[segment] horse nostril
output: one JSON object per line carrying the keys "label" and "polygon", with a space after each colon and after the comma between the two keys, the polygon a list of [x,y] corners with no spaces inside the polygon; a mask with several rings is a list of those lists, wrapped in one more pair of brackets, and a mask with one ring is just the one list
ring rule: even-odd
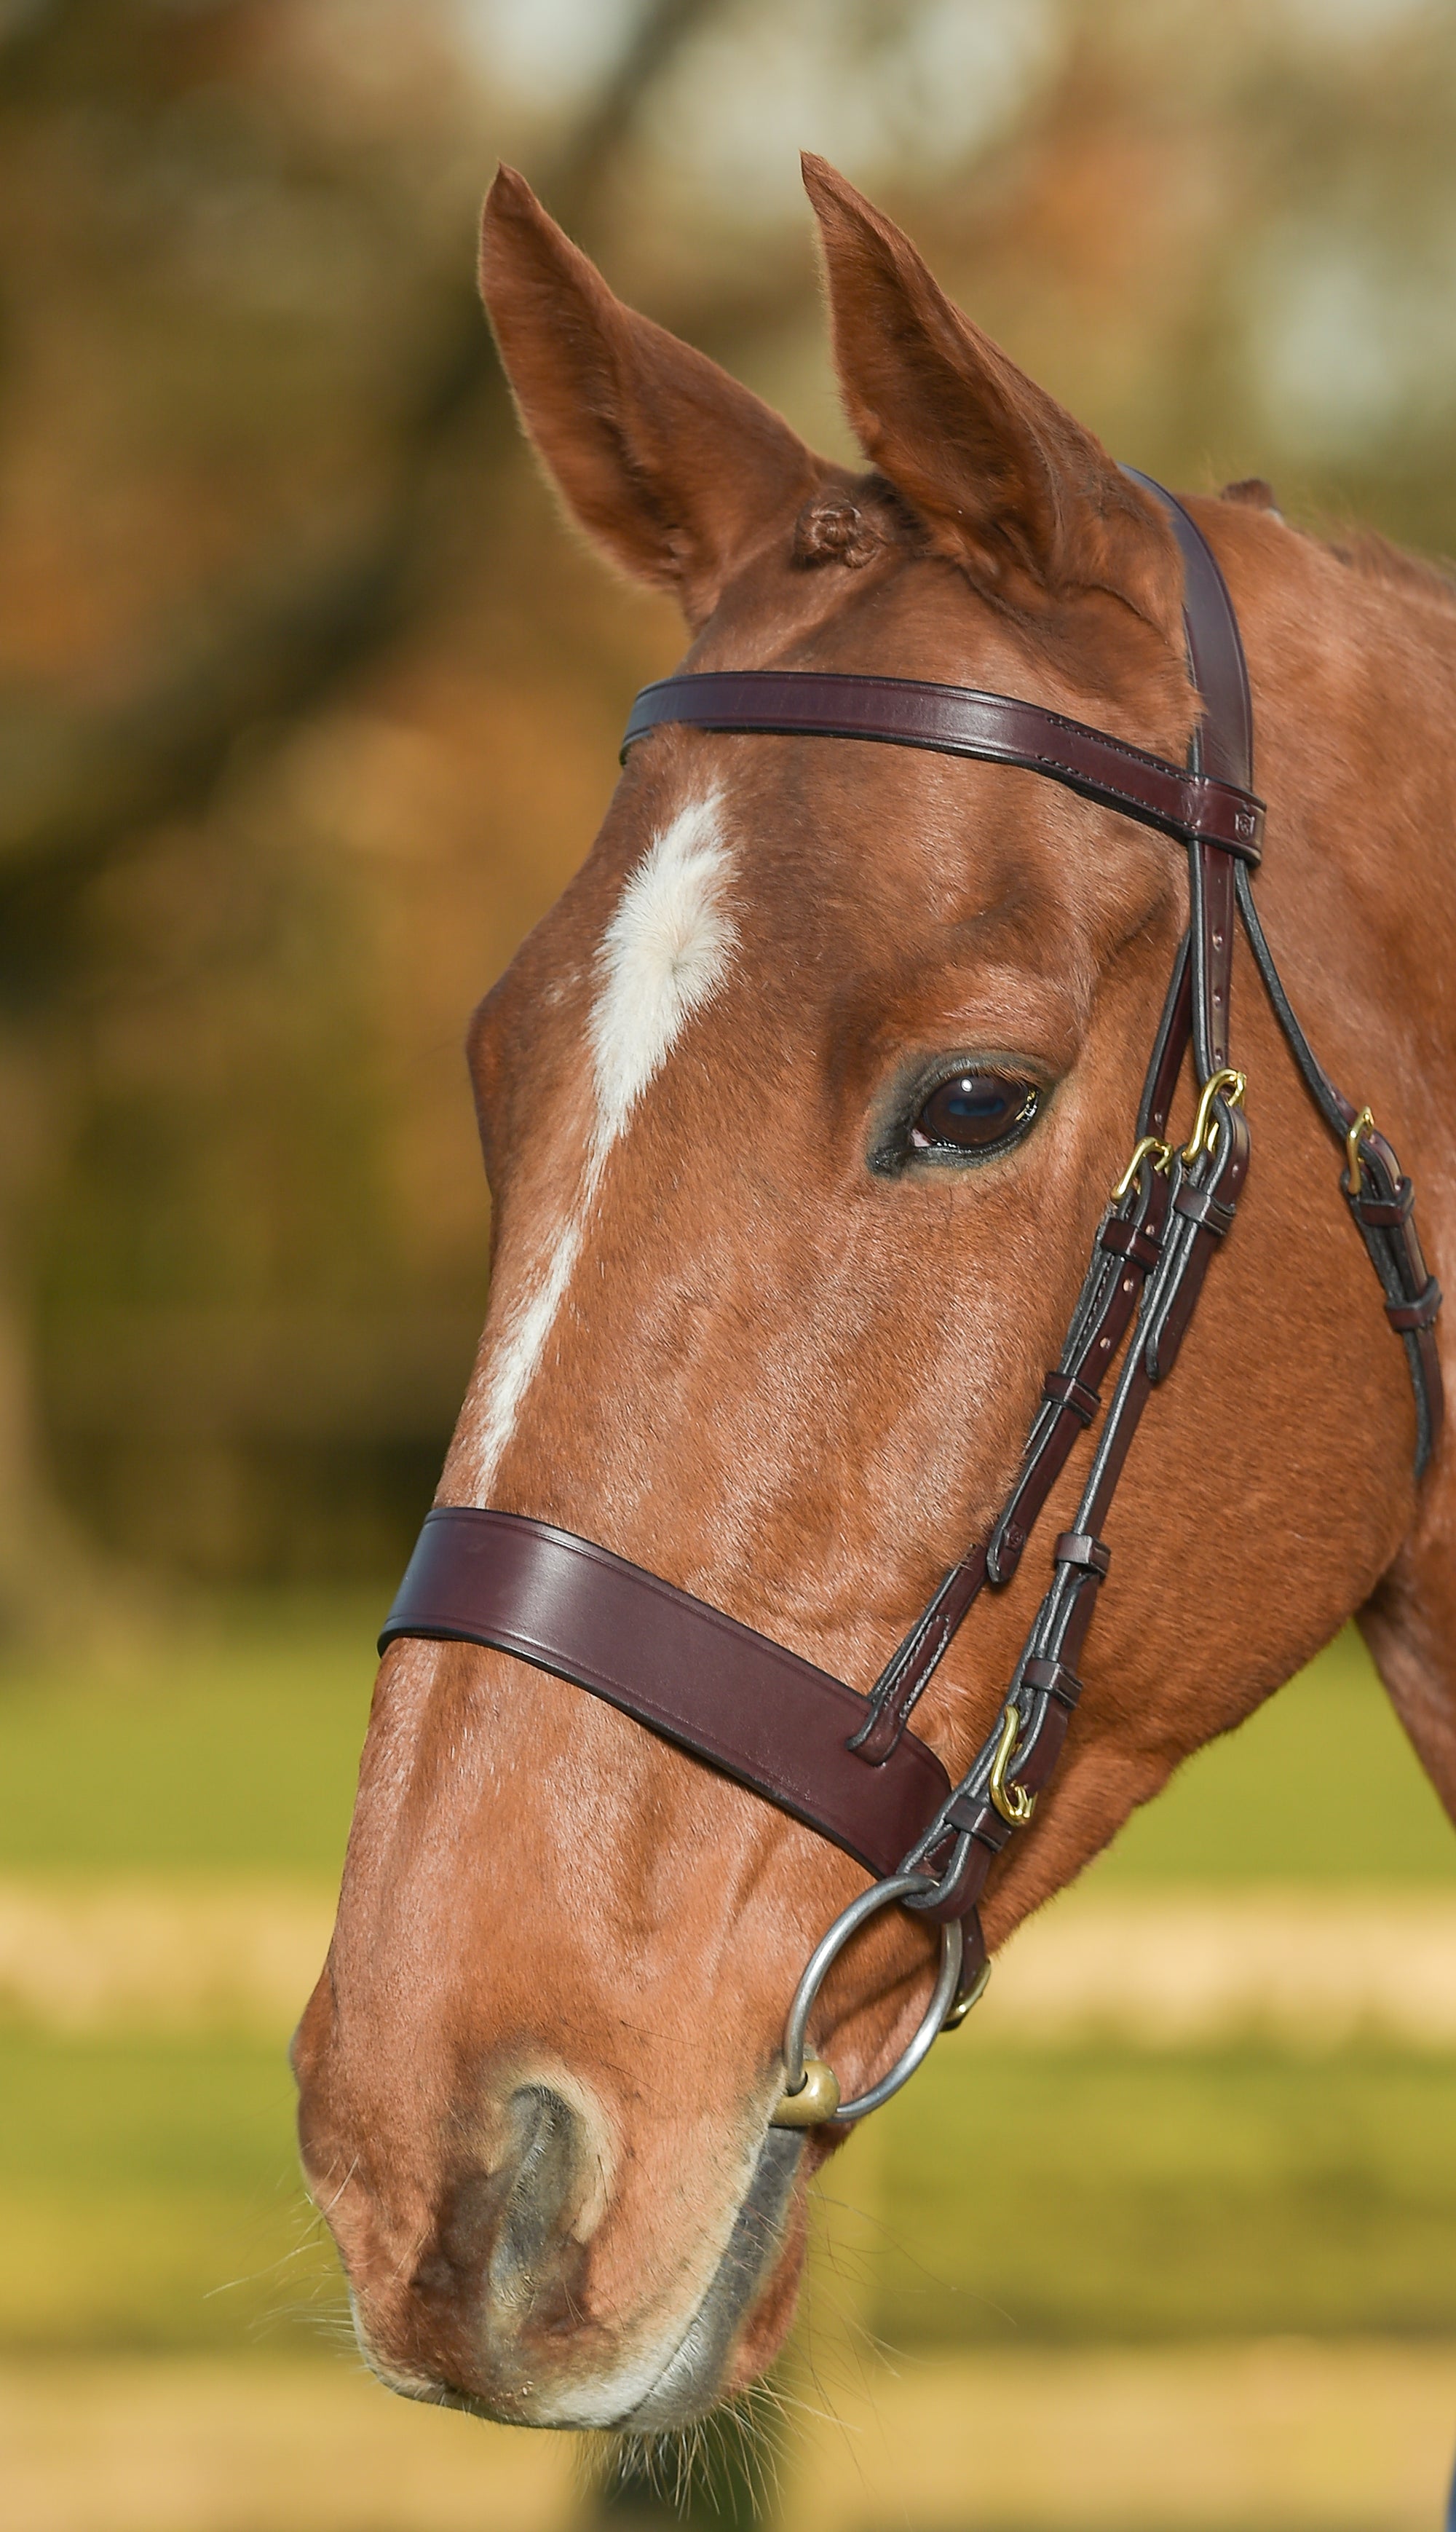
{"label": "horse nostril", "polygon": [[560,2096],[541,2084],[519,2089],[507,2105],[512,2127],[512,2151],[504,2168],[510,2177],[486,2266],[490,2289],[505,2303],[532,2292],[545,2258],[567,2230],[580,2172],[581,2128],[576,2113]]}
{"label": "horse nostril", "polygon": [[501,2150],[489,2168],[475,2167],[458,2174],[442,2199],[435,2237],[415,2274],[415,2287],[429,2299],[467,2309],[492,2308],[500,2316],[546,2318],[583,2254],[570,2240],[571,2226],[581,2212],[589,2172],[584,2122],[562,2096],[541,2083],[520,2087],[506,2102]]}

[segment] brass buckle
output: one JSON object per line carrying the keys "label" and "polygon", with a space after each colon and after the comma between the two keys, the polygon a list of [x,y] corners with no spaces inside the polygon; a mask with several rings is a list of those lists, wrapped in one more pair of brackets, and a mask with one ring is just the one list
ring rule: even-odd
{"label": "brass buckle", "polygon": [[1154,1135],[1147,1134],[1139,1140],[1121,1177],[1111,1191],[1110,1203],[1120,1203],[1130,1189],[1145,1158],[1151,1156],[1154,1168],[1166,1176],[1173,1157],[1173,1147]]}
{"label": "brass buckle", "polygon": [[1350,1126],[1346,1136],[1347,1169],[1342,1183],[1348,1195],[1356,1196],[1360,1194],[1362,1181],[1359,1146],[1366,1133],[1376,1130],[1372,1110],[1367,1106],[1362,1108]]}
{"label": "brass buckle", "polygon": [[1203,1087],[1192,1132],[1180,1155],[1185,1167],[1191,1167],[1204,1152],[1211,1152],[1215,1121],[1212,1114],[1214,1101],[1221,1095],[1230,1107],[1239,1106],[1243,1100],[1247,1084],[1245,1073],[1232,1068],[1224,1067],[1213,1072]]}
{"label": "brass buckle", "polygon": [[1012,1826],[1023,1826],[1033,1817],[1037,1796],[1019,1783],[1007,1784],[1006,1770],[1021,1730],[1021,1720],[1018,1708],[1012,1704],[1005,1714],[996,1751],[993,1756],[987,1790],[992,1806],[1002,1819]]}

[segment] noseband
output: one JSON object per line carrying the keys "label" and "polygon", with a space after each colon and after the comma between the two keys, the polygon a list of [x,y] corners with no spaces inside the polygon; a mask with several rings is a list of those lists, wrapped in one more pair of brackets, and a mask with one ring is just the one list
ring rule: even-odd
{"label": "noseband", "polygon": [[[1172,1370],[1213,1253],[1231,1229],[1250,1159],[1243,1075],[1229,1065],[1230,989],[1236,916],[1304,1082],[1343,1155],[1342,1190],[1381,1285],[1387,1318],[1404,1343],[1416,1400],[1418,1479],[1440,1432],[1443,1392],[1433,1331],[1441,1292],[1427,1268],[1413,1219],[1414,1188],[1366,1107],[1356,1108],[1324,1074],[1286,998],[1252,895],[1264,811],[1253,792],[1253,711],[1239,626],[1219,568],[1201,532],[1171,494],[1138,475],[1166,511],[1184,556],[1187,658],[1204,712],[1183,768],[1026,701],[920,681],[801,671],[687,673],[648,686],[636,698],[622,753],[664,722],[727,731],[817,735],[906,745],[1015,766],[1046,777],[1179,840],[1188,848],[1190,910],[1147,1071],[1130,1160],[1109,1199],[1057,1366],[1048,1372],[1013,1486],[988,1535],[950,1569],[866,1697],[765,1637],[598,1545],[521,1515],[448,1505],[430,1512],[381,1639],[464,1640],[497,1647],[599,1697],[838,1844],[874,1877],[815,1947],[789,2010],[777,2124],[795,2127],[859,2118],[887,2099],[980,1996],[990,1971],[978,1907],[991,1863],[1033,1819],[1081,1695],[1080,1652],[1111,1559],[1100,1532],[1148,1395]],[[914,1708],[979,1592],[1005,1588],[1073,1445],[1101,1410],[1102,1383],[1123,1353],[1073,1526],[1053,1542],[1052,1576],[992,1727],[959,1784],[909,1725]],[[846,1942],[880,1908],[898,1903],[940,1928],[940,1969],[916,2036],[890,2070],[859,2098],[843,2102],[831,2067],[806,2053],[809,2021],[823,1979]],[[1168,1139],[1169,1111],[1190,1045],[1200,1090],[1195,1122],[1181,1147]]]}

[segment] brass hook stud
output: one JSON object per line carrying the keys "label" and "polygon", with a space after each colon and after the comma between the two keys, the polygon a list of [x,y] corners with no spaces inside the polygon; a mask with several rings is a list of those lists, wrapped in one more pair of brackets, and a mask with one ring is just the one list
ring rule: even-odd
{"label": "brass hook stud", "polygon": [[1359,1195],[1361,1187],[1361,1167],[1359,1147],[1365,1135],[1375,1130],[1374,1122],[1370,1106],[1365,1106],[1349,1127],[1346,1137],[1347,1171],[1343,1181],[1347,1194]]}
{"label": "brass hook stud", "polygon": [[1023,1785],[1006,1782],[1006,1771],[1021,1729],[1021,1718],[1015,1705],[1008,1707],[1002,1723],[999,1741],[992,1761],[987,1790],[992,1806],[1002,1819],[1012,1826],[1021,1826],[1030,1821],[1036,1808],[1036,1796]]}
{"label": "brass hook stud", "polygon": [[1245,1073],[1224,1066],[1214,1071],[1203,1086],[1192,1133],[1180,1155],[1185,1167],[1192,1167],[1202,1153],[1212,1148],[1213,1111],[1214,1100],[1222,1096],[1231,1108],[1242,1103],[1247,1085]]}
{"label": "brass hook stud", "polygon": [[1155,1169],[1165,1175],[1172,1161],[1173,1148],[1153,1134],[1146,1134],[1138,1141],[1122,1175],[1111,1191],[1110,1201],[1116,1205],[1124,1198],[1132,1186],[1145,1158],[1150,1156]]}

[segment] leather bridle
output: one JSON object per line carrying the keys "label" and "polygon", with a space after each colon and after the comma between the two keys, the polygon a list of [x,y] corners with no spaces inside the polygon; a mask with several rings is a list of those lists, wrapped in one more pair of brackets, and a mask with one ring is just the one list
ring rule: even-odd
{"label": "leather bridle", "polygon": [[[1136,477],[1164,507],[1183,553],[1187,657],[1204,711],[1183,768],[1026,701],[920,681],[804,671],[688,672],[645,687],[634,704],[622,754],[664,722],[724,731],[813,734],[907,745],[1016,766],[1047,777],[1181,841],[1189,851],[1190,922],[1175,962],[1139,1107],[1134,1151],[1098,1226],[1087,1278],[1005,1503],[989,1532],[947,1573],[866,1697],[756,1632],[600,1546],[523,1515],[449,1505],[431,1511],[381,1637],[464,1640],[498,1648],[588,1690],[818,1831],[876,1876],[816,1946],[790,2009],[777,2123],[795,2127],[864,2116],[908,2078],[941,2029],[962,2019],[989,1975],[978,1907],[991,1863],[1031,1818],[1055,1766],[1081,1692],[1078,1661],[1109,1561],[1102,1527],[1148,1395],[1171,1372],[1214,1252],[1230,1231],[1251,1156],[1241,1075],[1228,1063],[1232,956],[1236,915],[1299,1070],[1344,1158],[1342,1188],[1382,1288],[1387,1318],[1404,1343],[1416,1398],[1418,1479],[1440,1432],[1444,1401],[1433,1328],[1441,1297],[1415,1232],[1412,1184],[1365,1106],[1357,1110],[1320,1067],[1285,996],[1252,894],[1264,812],[1253,788],[1253,715],[1244,654],[1227,586],[1201,531],[1170,493]],[[980,1591],[1005,1587],[1073,1445],[1101,1410],[1102,1387],[1131,1330],[1075,1518],[1051,1548],[1053,1573],[992,1727],[958,1784],[909,1725],[913,1710]],[[899,1903],[941,1927],[940,1971],[915,2038],[886,2076],[845,2103],[831,2069],[805,2054],[807,2024],[822,1979],[845,1942],[878,1907]],[[1200,1092],[1195,1127],[1181,1148],[1167,1140],[1170,1106],[1190,1044]]]}

